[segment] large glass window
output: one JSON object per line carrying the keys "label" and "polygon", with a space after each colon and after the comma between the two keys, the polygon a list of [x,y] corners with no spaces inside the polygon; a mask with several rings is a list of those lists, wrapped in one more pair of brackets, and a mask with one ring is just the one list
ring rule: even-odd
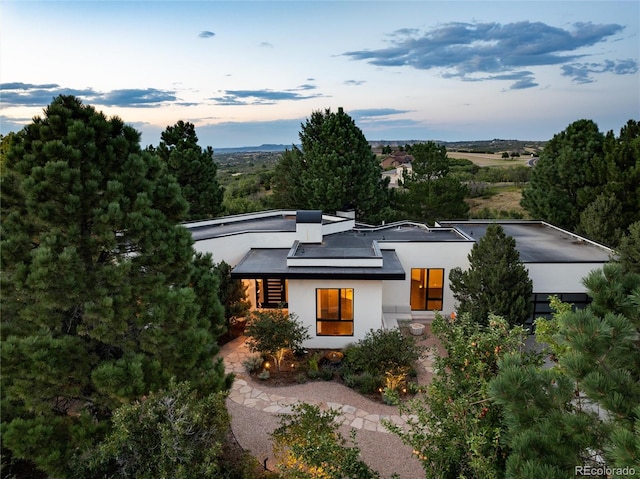
{"label": "large glass window", "polygon": [[549,319],[552,317],[553,312],[550,305],[550,301],[549,297],[553,295],[558,297],[563,302],[571,304],[573,310],[579,309],[583,309],[591,303],[591,298],[585,293],[534,293],[531,298],[533,313],[531,318],[524,326],[532,329],[535,319],[541,317]]}
{"label": "large glass window", "polygon": [[340,289],[317,289],[316,305],[317,327],[317,335],[326,336],[349,336],[353,335],[353,320],[354,316],[353,305],[353,289],[349,288],[342,288]]}
{"label": "large glass window", "polygon": [[412,268],[411,273],[411,290],[410,297],[411,309],[415,311],[441,311],[443,307],[444,269],[440,268]]}
{"label": "large glass window", "polygon": [[267,278],[269,279],[256,279],[256,304],[258,308],[276,308],[287,307],[287,280],[283,279]]}

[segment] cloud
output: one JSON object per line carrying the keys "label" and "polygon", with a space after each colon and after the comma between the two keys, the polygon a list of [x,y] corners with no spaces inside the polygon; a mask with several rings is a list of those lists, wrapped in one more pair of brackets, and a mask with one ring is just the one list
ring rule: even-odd
{"label": "cloud", "polygon": [[57,84],[33,84],[15,82],[0,84],[3,104],[7,106],[46,106],[56,97],[60,95],[73,95],[89,103],[96,105],[138,108],[145,107],[156,107],[171,102],[185,106],[193,105],[189,103],[179,103],[174,91],[159,90],[151,88],[143,89],[123,89],[101,92],[91,89],[78,89],[64,88]]}
{"label": "cloud", "polygon": [[56,84],[32,84],[17,82],[0,84],[0,88],[2,96],[2,101],[5,106],[44,106],[49,104],[56,96],[63,95],[73,95],[85,99],[93,101],[98,94],[95,90],[89,89],[78,90],[78,89],[63,88]]}
{"label": "cloud", "polygon": [[201,38],[211,38],[215,36],[215,33],[210,31],[203,31],[198,35],[200,39]]}
{"label": "cloud", "polygon": [[353,110],[348,113],[355,119],[364,119],[376,117],[386,117],[390,115],[402,114],[411,112],[411,110],[401,110],[390,108],[373,108],[369,109],[363,109]]}
{"label": "cloud", "polygon": [[101,104],[109,106],[132,107],[154,107],[166,102],[173,102],[177,100],[174,92],[159,90],[151,88],[145,89],[124,89],[114,90],[103,95],[97,101]]}
{"label": "cloud", "polygon": [[[574,69],[569,68],[564,74],[570,77],[573,71],[579,79],[584,77],[582,65],[575,62],[587,55],[578,50],[603,42],[624,30],[624,26],[615,24],[574,23],[570,29],[559,28],[539,22],[525,21],[505,24],[495,23],[467,23],[455,22],[443,24],[423,32],[413,29],[399,29],[390,34],[389,46],[383,49],[350,51],[342,54],[354,60],[366,61],[373,65],[384,67],[396,67],[407,66],[424,70],[439,70],[444,78],[457,78],[468,81],[509,79],[501,75],[512,73],[518,74],[520,69],[534,66],[573,65]],[[530,88],[537,85],[533,73],[529,72],[526,76],[516,78],[510,89]],[[637,63],[627,59],[616,68],[607,71],[618,74],[637,72]],[[601,73],[602,64],[587,72],[587,79],[593,73]]]}
{"label": "cloud", "polygon": [[343,82],[345,83],[343,84],[350,86],[358,86],[363,84],[367,82],[363,80],[347,80]]}
{"label": "cloud", "polygon": [[284,90],[276,91],[270,89],[256,90],[225,90],[221,96],[210,98],[214,102],[219,105],[233,106],[240,105],[272,105],[279,101],[296,101],[321,97],[324,95],[318,94],[303,94],[299,92],[316,89],[315,85],[307,84],[303,84],[296,88]]}
{"label": "cloud", "polygon": [[575,82],[580,84],[585,83],[591,83],[595,81],[592,74],[609,73],[613,73],[618,75],[629,74],[633,74],[638,72],[638,62],[628,58],[627,60],[617,61],[608,60],[601,63],[575,63],[562,66],[562,75],[570,77]]}
{"label": "cloud", "polygon": [[269,48],[273,48],[274,47],[271,43],[264,41],[259,44],[259,47]]}

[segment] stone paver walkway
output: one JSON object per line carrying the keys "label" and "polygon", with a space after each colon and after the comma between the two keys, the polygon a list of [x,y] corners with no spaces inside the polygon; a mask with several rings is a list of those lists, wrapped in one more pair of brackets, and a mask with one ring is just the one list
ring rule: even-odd
{"label": "stone paver walkway", "polygon": [[[273,414],[285,414],[293,412],[291,406],[301,402],[299,398],[271,393],[256,387],[250,382],[246,380],[246,371],[242,363],[248,357],[252,355],[242,337],[237,339],[223,346],[220,352],[224,362],[227,373],[234,373],[236,378],[229,394],[228,400],[247,407]],[[325,409],[333,409],[339,411],[340,415],[337,420],[353,428],[386,433],[389,432],[380,421],[386,419],[401,427],[405,425],[407,417],[396,414],[376,414],[351,405],[333,402],[313,401],[306,400],[307,404],[312,402]],[[424,357],[420,361],[427,371],[432,372],[433,353],[430,352]]]}

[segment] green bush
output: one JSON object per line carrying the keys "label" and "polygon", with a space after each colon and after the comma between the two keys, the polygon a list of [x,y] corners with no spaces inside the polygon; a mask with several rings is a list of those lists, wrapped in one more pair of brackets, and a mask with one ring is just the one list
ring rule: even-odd
{"label": "green bush", "polygon": [[328,365],[325,365],[321,367],[319,372],[320,374],[321,379],[328,381],[332,380],[334,376],[335,370],[334,368]]}
{"label": "green bush", "polygon": [[398,390],[393,388],[385,387],[382,393],[382,397],[385,404],[393,406],[396,406],[400,404],[400,396]]}
{"label": "green bush", "polygon": [[255,354],[248,357],[241,362],[246,371],[250,374],[256,371],[262,367],[263,359],[260,354]]}
{"label": "green bush", "polygon": [[383,381],[382,376],[373,374],[373,373],[366,371],[356,376],[356,389],[362,394],[373,394],[377,392],[382,385]]}
{"label": "green bush", "polygon": [[303,343],[310,338],[308,327],[303,325],[294,313],[288,313],[280,308],[261,311],[255,311],[251,313],[245,329],[246,342],[250,351],[270,355],[274,358],[278,372],[285,353],[289,350],[293,351],[301,349]]}
{"label": "green bush", "polygon": [[396,372],[400,370],[407,370],[413,367],[414,362],[418,360],[425,348],[418,346],[415,338],[403,335],[399,329],[391,330],[370,330],[365,337],[352,347],[346,349],[342,367],[345,372],[357,374],[368,372],[375,376],[382,376],[388,372]]}

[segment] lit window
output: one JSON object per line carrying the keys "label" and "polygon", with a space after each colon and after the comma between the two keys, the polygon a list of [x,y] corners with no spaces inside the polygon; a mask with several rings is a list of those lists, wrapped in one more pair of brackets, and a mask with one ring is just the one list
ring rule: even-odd
{"label": "lit window", "polygon": [[317,289],[316,307],[317,325],[317,335],[326,336],[349,336],[353,335],[353,320],[354,316],[353,307],[353,289]]}
{"label": "lit window", "polygon": [[410,297],[411,309],[415,311],[441,311],[443,307],[444,269],[438,268],[433,268],[429,269],[423,268],[413,268],[411,271],[411,288]]}

